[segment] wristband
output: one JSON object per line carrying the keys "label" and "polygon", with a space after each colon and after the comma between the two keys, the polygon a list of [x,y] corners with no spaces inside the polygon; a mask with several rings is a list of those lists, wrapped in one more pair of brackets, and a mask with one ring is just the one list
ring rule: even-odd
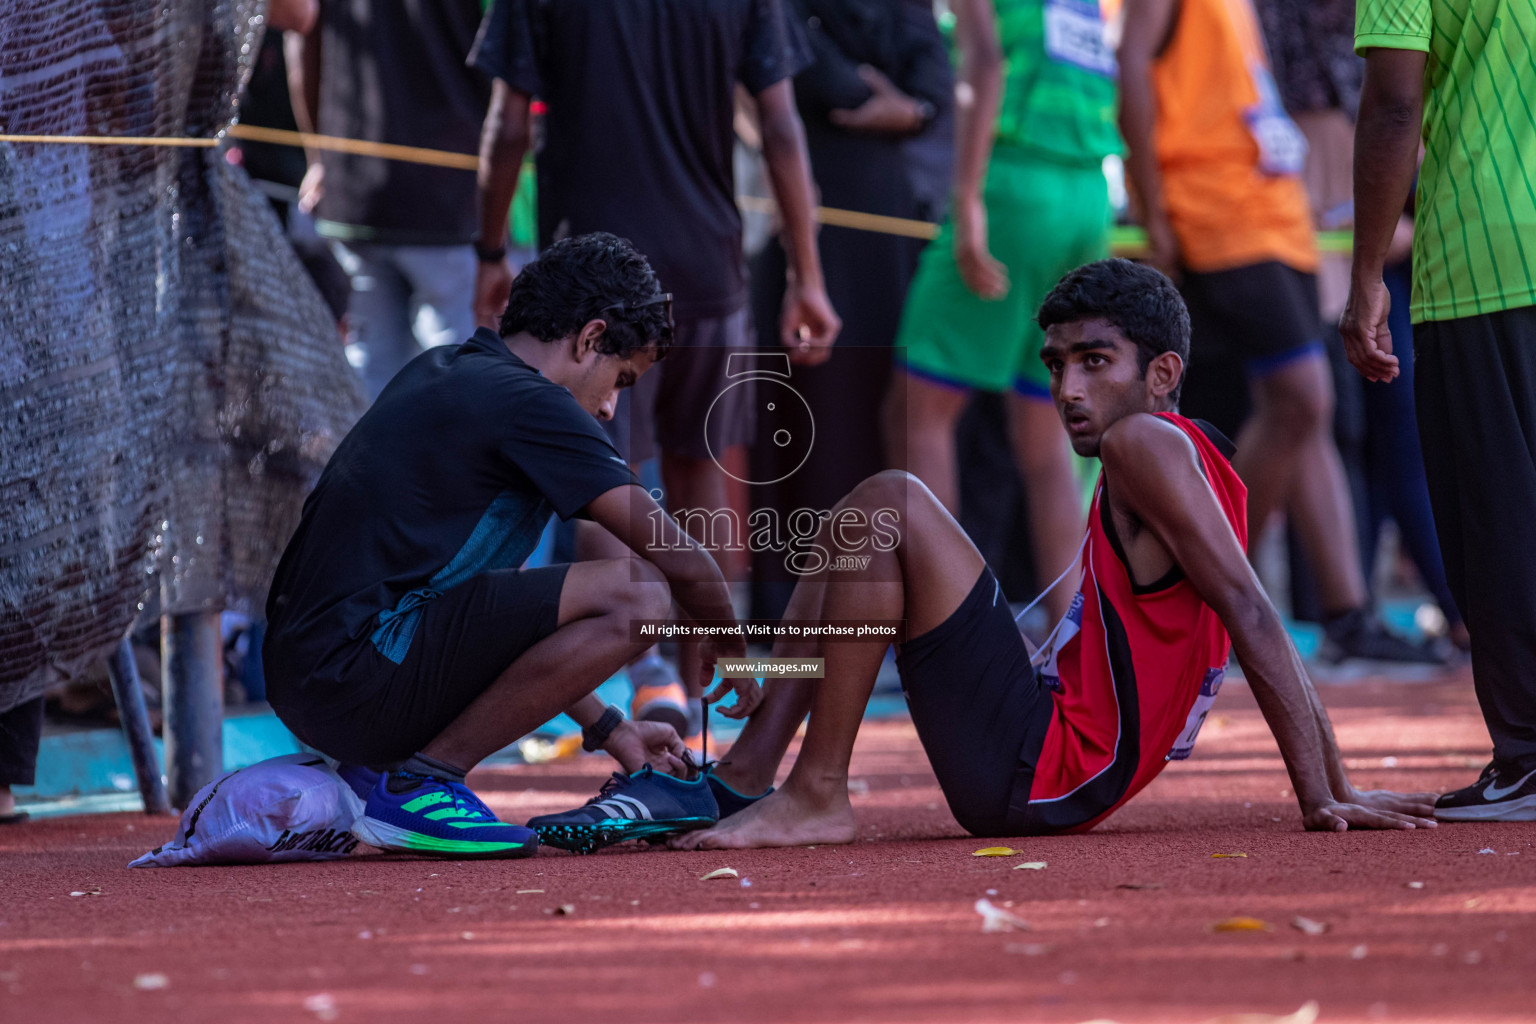
{"label": "wristband", "polygon": [[499,262],[507,256],[508,248],[505,243],[496,247],[486,247],[477,239],[473,243],[474,250],[479,261],[483,263]]}
{"label": "wristband", "polygon": [[619,707],[609,704],[599,719],[593,724],[582,729],[582,747],[584,751],[593,752],[603,748],[613,732],[625,719]]}

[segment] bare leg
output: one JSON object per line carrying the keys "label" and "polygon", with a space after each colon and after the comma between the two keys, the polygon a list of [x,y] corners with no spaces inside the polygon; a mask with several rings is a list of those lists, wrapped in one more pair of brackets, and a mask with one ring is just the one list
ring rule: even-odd
{"label": "bare leg", "polygon": [[670,591],[660,572],[644,560],[631,558],[571,564],[561,594],[557,630],[525,651],[481,695],[421,751],[426,755],[466,771],[488,756],[558,714],[586,695],[646,646],[631,639],[630,624],[635,619],[665,619],[670,611]]}
{"label": "bare leg", "polygon": [[[682,836],[677,845],[687,848],[734,848],[852,842],[856,829],[846,786],[852,748],[885,649],[880,644],[824,642],[825,679],[815,685],[806,740],[784,787],[709,830]],[[908,636],[921,635],[941,624],[962,604],[985,565],[980,555],[953,518],[922,483],[904,472],[886,471],[861,483],[838,507],[872,511],[883,508],[901,509],[899,539],[893,551],[873,551],[870,563],[862,572],[829,574],[823,582],[822,615],[827,620],[904,620]],[[774,753],[767,741],[780,739],[794,709],[790,707],[772,735],[772,726],[764,726],[759,742],[766,758]]]}
{"label": "bare leg", "polygon": [[[1047,585],[1063,572],[1076,556],[1085,528],[1083,506],[1069,443],[1053,403],[1012,394],[1009,398],[1010,432],[1015,458],[1025,485],[1037,575],[1041,586]],[[1065,579],[1043,601],[1053,624],[1066,615],[1078,586],[1075,574]]]}
{"label": "bare leg", "polygon": [[[740,792],[750,794],[760,793],[773,783],[779,766],[793,737],[810,710],[820,681],[805,679],[775,679],[766,682],[764,699],[715,771],[719,778]],[[795,587],[782,618],[793,621],[825,622],[826,572],[806,577]],[[772,650],[775,657],[815,658],[824,656],[821,638],[786,638],[777,639]]]}
{"label": "bare leg", "polygon": [[892,376],[892,385],[886,399],[884,413],[888,446],[887,459],[893,467],[907,470],[923,482],[953,516],[959,513],[959,487],[955,440],[958,421],[970,400],[970,391],[935,384],[898,369]]}
{"label": "bare leg", "polygon": [[1276,508],[1288,507],[1293,514],[1297,531],[1319,582],[1321,600],[1327,612],[1343,611],[1365,604],[1366,590],[1358,556],[1355,523],[1337,451],[1331,436],[1333,408],[1331,375],[1326,358],[1318,354],[1300,358],[1256,379],[1253,384],[1254,412],[1239,435],[1234,466],[1248,488],[1248,522],[1250,539],[1256,541]]}

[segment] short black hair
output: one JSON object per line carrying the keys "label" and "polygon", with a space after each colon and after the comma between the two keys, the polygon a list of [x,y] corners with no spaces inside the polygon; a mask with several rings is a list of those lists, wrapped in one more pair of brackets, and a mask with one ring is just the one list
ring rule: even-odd
{"label": "short black hair", "polygon": [[555,342],[573,335],[593,319],[604,319],[608,327],[596,344],[599,352],[624,358],[641,349],[654,346],[658,359],[664,356],[671,343],[670,303],[665,301],[650,263],[630,242],[604,231],[565,238],[551,245],[518,273],[511,287],[508,304],[500,322],[499,333],[504,339],[524,331],[543,342]]}
{"label": "short black hair", "polygon": [[[1074,270],[1060,280],[1041,305],[1035,320],[1043,330],[1053,325],[1100,318],[1112,324],[1137,346],[1138,364],[1143,375],[1154,357],[1169,351],[1177,353],[1188,368],[1191,328],[1187,307],[1172,281],[1158,270],[1120,257],[1091,262]],[[1169,396],[1177,404],[1183,379]]]}

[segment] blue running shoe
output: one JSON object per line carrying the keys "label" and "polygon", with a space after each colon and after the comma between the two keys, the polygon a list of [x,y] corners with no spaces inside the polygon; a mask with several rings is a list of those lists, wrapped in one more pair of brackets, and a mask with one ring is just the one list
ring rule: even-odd
{"label": "blue running shoe", "polygon": [[565,812],[535,817],[528,822],[545,844],[578,853],[587,853],[625,841],[643,839],[654,841],[714,825],[720,816],[714,796],[703,778],[688,782],[657,772],[647,765],[630,776],[615,772],[597,795],[581,807]]}
{"label": "blue running shoe", "polygon": [[706,770],[705,777],[716,802],[722,820],[742,810],[770,794],[775,790],[771,785],[763,792],[755,796],[749,796],[741,793],[717,777],[712,770]]}
{"label": "blue running shoe", "polygon": [[[518,858],[532,856],[539,846],[539,836],[528,828],[501,822],[467,786],[430,776],[398,771],[383,774],[368,795],[365,813],[353,826],[353,834],[361,841],[386,850],[421,853],[460,858]],[[392,779],[408,781],[409,787],[397,793],[388,785]]]}

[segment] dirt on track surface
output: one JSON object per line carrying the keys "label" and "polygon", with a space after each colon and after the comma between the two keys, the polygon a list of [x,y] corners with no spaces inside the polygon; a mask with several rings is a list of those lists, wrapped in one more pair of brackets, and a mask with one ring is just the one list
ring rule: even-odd
{"label": "dirt on track surface", "polygon": [[[1013,840],[1018,856],[976,859],[972,851],[999,841],[967,838],[949,816],[910,725],[897,721],[866,726],[853,761],[860,840],[851,846],[771,851],[685,853],[626,846],[581,858],[550,849],[522,862],[443,862],[374,855],[337,863],[125,871],[129,858],[170,837],[171,823],[133,815],[57,819],[0,829],[0,1018],[9,1024],[119,1021],[595,1021],[652,1022],[911,1021],[1196,1022],[1232,1012],[1289,1013],[1316,999],[1323,1021],[1530,1021],[1536,1014],[1536,824],[1448,825],[1422,832],[1305,834],[1279,756],[1245,686],[1232,682],[1208,722],[1192,760],[1176,764],[1120,814],[1089,836]],[[1405,789],[1453,788],[1470,782],[1487,757],[1487,739],[1465,675],[1433,683],[1322,686],[1357,784]],[[517,819],[584,801],[607,774],[606,761],[597,757],[563,765],[481,771],[471,780],[500,814]],[[983,896],[1028,922],[1032,930],[984,933],[974,903]],[[1211,925],[1240,915],[1268,922],[1269,931],[1211,932]],[[729,865],[739,878],[701,882],[700,875]],[[1320,936],[1293,927],[1297,916],[1328,925]]]}

